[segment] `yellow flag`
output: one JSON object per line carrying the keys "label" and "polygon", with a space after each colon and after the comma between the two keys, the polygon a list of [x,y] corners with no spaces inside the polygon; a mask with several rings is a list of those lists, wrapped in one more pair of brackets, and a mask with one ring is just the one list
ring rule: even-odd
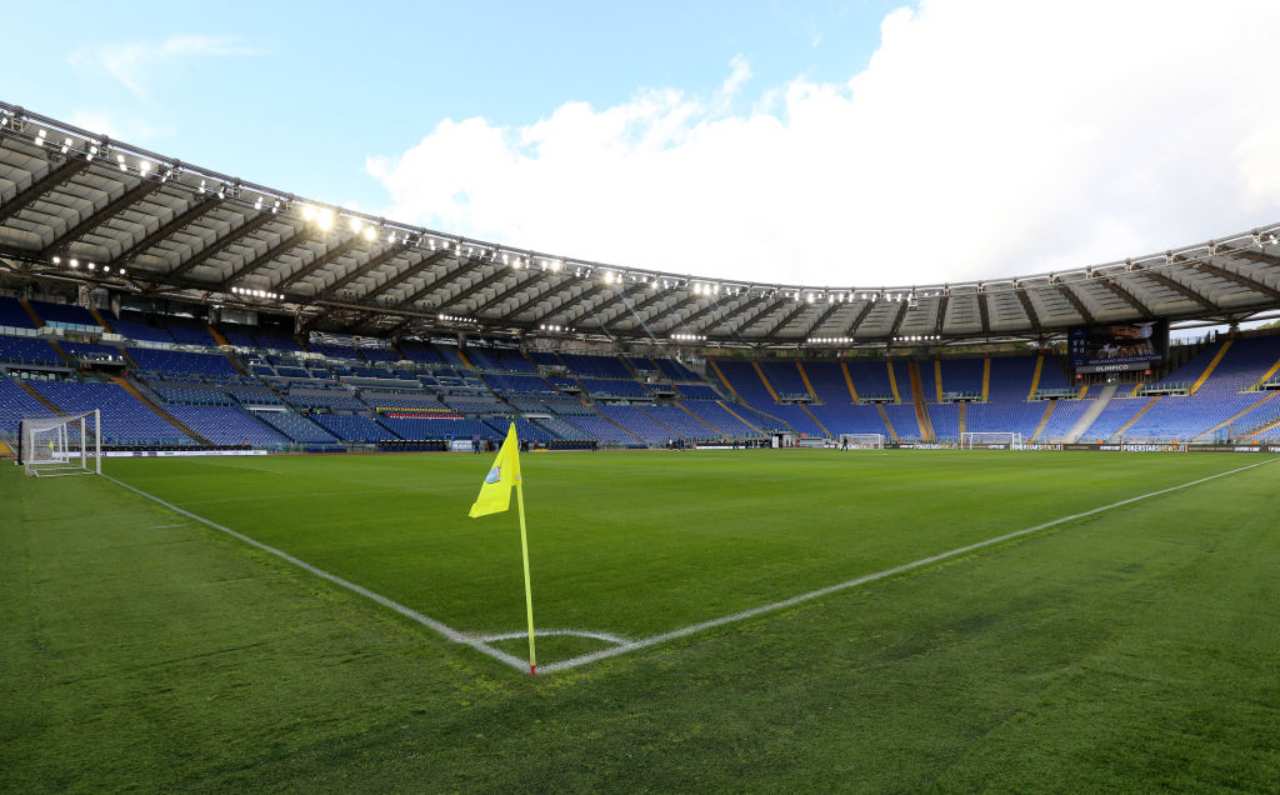
{"label": "yellow flag", "polygon": [[470,519],[509,510],[510,504],[511,490],[520,480],[521,476],[519,456],[519,443],[515,425],[513,422],[490,470],[484,480],[480,492],[469,513]]}

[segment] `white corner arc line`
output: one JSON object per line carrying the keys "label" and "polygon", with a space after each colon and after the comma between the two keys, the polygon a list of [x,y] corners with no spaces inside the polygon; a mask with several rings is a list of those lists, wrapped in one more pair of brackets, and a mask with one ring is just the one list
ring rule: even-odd
{"label": "white corner arc line", "polygon": [[887,578],[1048,529],[1066,523],[1091,516],[1272,463],[1277,459],[1270,460],[1240,467],[1163,489],[1151,492],[1004,534],[886,569],[781,600],[641,639],[625,644],[545,665],[540,669],[545,673],[567,670],[689,636],[704,631],[782,610],[835,593]]}
{"label": "white corner arc line", "polygon": [[315,566],[282,550],[186,510],[165,500],[108,475],[101,476],[125,489],[181,515],[228,535],[242,542],[287,562],[312,574],[388,608],[417,623],[430,629],[450,641],[468,646],[506,665],[522,672],[528,671],[527,662],[491,646],[479,639],[471,637],[441,622],[380,594]]}
{"label": "white corner arc line", "polygon": [[[566,636],[592,639],[620,646],[632,643],[630,639],[611,633],[586,630],[568,629],[547,629],[539,628],[535,631],[538,638],[545,637]],[[509,632],[479,635],[472,635],[483,642],[488,643],[500,641],[523,639],[527,637],[527,629]]]}

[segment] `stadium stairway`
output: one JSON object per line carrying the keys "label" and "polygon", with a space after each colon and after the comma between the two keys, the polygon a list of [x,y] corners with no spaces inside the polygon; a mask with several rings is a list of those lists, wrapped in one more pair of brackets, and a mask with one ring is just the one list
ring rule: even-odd
{"label": "stadium stairway", "polygon": [[[1058,400],[1047,400],[1045,409],[1039,422],[1029,440],[1032,443],[1038,442],[1040,436],[1049,422],[1056,408]],[[1033,382],[1032,391],[1034,392],[1039,380],[1040,368],[1043,361],[1043,354],[1037,362],[1036,372],[1033,377]]]}
{"label": "stadium stairway", "polygon": [[1262,397],[1234,414],[1230,417],[1218,423],[1193,437],[1198,440],[1209,437],[1221,429],[1228,428],[1252,412],[1280,396],[1280,391],[1264,392]]}
{"label": "stadium stairway", "polygon": [[848,368],[847,362],[841,361],[840,366],[846,386],[850,396],[851,400],[855,405],[861,403],[850,372]]}
{"label": "stadium stairway", "polygon": [[756,425],[748,421],[740,414],[733,409],[729,404],[724,401],[715,401],[720,407],[744,425],[751,429],[755,433],[763,435],[763,431]]}
{"label": "stadium stairway", "polygon": [[899,437],[882,403],[878,402],[874,404],[879,415],[887,430],[892,441],[896,443],[899,442]]}
{"label": "stadium stairway", "polygon": [[1257,380],[1253,386],[1254,388],[1259,389],[1280,371],[1280,359],[1278,359],[1268,370],[1263,373],[1261,377]]}
{"label": "stadium stairway", "polygon": [[824,425],[813,411],[806,404],[796,404],[814,423],[823,433],[828,438],[834,438],[834,436],[828,428]]}
{"label": "stadium stairway", "polygon": [[91,316],[105,330],[109,332],[114,332],[114,328],[108,322],[106,318],[94,307],[89,307],[88,310]]}
{"label": "stadium stairway", "polygon": [[944,403],[944,394],[941,358],[935,358],[932,363],[934,373],[935,397],[935,402],[939,404]]}
{"label": "stadium stairway", "polygon": [[77,370],[80,364],[76,359],[72,357],[58,341],[53,339],[47,339],[49,345],[55,352],[63,364]]}
{"label": "stadium stairway", "polygon": [[1125,433],[1132,427],[1148,412],[1161,401],[1162,396],[1153,396],[1132,416],[1113,433],[1111,438],[1123,439]]}
{"label": "stadium stairway", "polygon": [[176,417],[171,414],[155,401],[143,394],[141,390],[128,379],[122,376],[115,376],[110,380],[118,385],[133,398],[174,427],[201,445],[206,446],[214,446],[211,441],[197,433]]}
{"label": "stadium stairway", "polygon": [[764,372],[758,361],[753,360],[751,364],[756,374],[759,378],[768,393],[776,405],[781,403],[779,395]]}
{"label": "stadium stairway", "polygon": [[[812,401],[816,403],[821,402],[815,389],[814,388],[802,361],[798,360],[795,363],[803,384],[809,395]],[[820,427],[822,423],[818,423]]]}
{"label": "stadium stairway", "polygon": [[215,325],[209,324],[208,329],[211,336],[215,342],[219,347],[230,347],[231,343]]}
{"label": "stadium stairway", "polygon": [[968,402],[959,402],[957,411],[958,427],[958,433],[961,434],[967,432],[967,424]]}
{"label": "stadium stairway", "polygon": [[596,411],[595,416],[605,421],[639,444],[648,446],[649,442],[643,437],[635,432],[604,412]]}
{"label": "stadium stairway", "polygon": [[1221,346],[1209,362],[1205,369],[1191,386],[1188,391],[1188,395],[1195,395],[1205,383],[1212,375],[1224,358],[1234,342],[1234,336],[1228,336],[1223,342]]}
{"label": "stadium stairway", "polygon": [[1280,427],[1280,417],[1258,427],[1249,432],[1247,439],[1256,440],[1263,436]]}
{"label": "stadium stairway", "polygon": [[918,361],[913,359],[908,361],[908,372],[917,422],[921,440],[927,442],[935,441],[936,437],[927,408]]}
{"label": "stadium stairway", "polygon": [[894,402],[899,404],[902,402],[892,359],[886,359],[885,363],[887,371],[888,382]]}
{"label": "stadium stairway", "polygon": [[30,384],[27,381],[19,379],[12,379],[34,399],[46,408],[50,410],[54,415],[61,415],[66,413],[61,408],[50,401]]}
{"label": "stadium stairway", "polygon": [[713,426],[686,406],[682,401],[678,401],[673,404],[691,418],[699,425],[707,429],[708,433],[712,436],[722,436],[723,432]]}
{"label": "stadium stairway", "polygon": [[39,315],[27,299],[19,299],[19,305],[27,315],[37,329],[45,325],[44,321]]}
{"label": "stadium stairway", "polygon": [[1119,388],[1117,384],[1110,384],[1105,386],[1093,404],[1079,419],[1063,438],[1066,443],[1076,443],[1085,433],[1107,406]]}
{"label": "stadium stairway", "polygon": [[[1038,391],[1039,385],[1042,375],[1045,359],[1044,353],[1040,351],[1037,355],[1033,371],[1031,383],[1027,396],[1028,401],[1034,400]],[[1043,428],[1049,416],[1052,412],[1052,407],[1046,409],[1046,413],[1040,425],[1033,436],[1031,441],[1035,441],[1035,438]]]}
{"label": "stadium stairway", "polygon": [[714,359],[708,358],[707,361],[708,366],[714,371],[716,375],[724,386],[731,398],[736,401],[739,397],[736,390],[732,385],[729,380]]}

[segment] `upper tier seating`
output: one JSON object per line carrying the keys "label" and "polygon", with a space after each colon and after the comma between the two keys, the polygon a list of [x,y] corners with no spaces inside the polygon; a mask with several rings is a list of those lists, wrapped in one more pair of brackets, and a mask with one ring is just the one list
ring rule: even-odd
{"label": "upper tier seating", "polygon": [[611,356],[600,356],[576,354],[561,354],[560,358],[569,369],[578,375],[601,378],[610,378],[629,379],[633,376],[619,358]]}
{"label": "upper tier seating", "polygon": [[7,296],[0,296],[0,327],[8,327],[30,329],[36,328],[36,324],[22,307],[18,299]]}
{"label": "upper tier seating", "polygon": [[93,343],[63,342],[61,346],[64,352],[73,359],[82,362],[105,362],[124,363],[124,356],[120,348]]}
{"label": "upper tier seating", "polygon": [[30,337],[20,337],[0,336],[0,363],[37,365],[58,366],[63,364],[56,352],[47,342],[41,339]]}
{"label": "upper tier seating", "polygon": [[982,391],[982,377],[984,366],[982,359],[970,358],[943,358],[941,362],[942,378],[944,395],[956,395],[979,396]]}
{"label": "upper tier seating", "polygon": [[221,386],[191,381],[151,381],[147,385],[154,393],[167,403],[189,405],[231,405],[235,402]]}
{"label": "upper tier seating", "polygon": [[660,372],[669,378],[676,381],[699,381],[703,379],[696,373],[677,360],[665,358],[655,358],[651,360],[657,365]]}
{"label": "upper tier seating", "polygon": [[69,304],[56,304],[38,301],[31,301],[30,304],[40,318],[48,325],[62,325],[85,326],[97,329],[101,328],[90,312],[82,307]]}
{"label": "upper tier seating", "polygon": [[129,348],[129,354],[141,371],[188,376],[219,377],[229,377],[237,375],[229,360],[221,354],[204,354],[181,351],[141,348]]}

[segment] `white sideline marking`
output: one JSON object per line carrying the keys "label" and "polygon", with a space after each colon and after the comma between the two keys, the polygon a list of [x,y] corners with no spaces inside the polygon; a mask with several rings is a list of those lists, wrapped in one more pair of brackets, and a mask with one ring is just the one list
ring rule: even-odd
{"label": "white sideline marking", "polygon": [[545,665],[541,669],[545,674],[570,669],[692,635],[700,632],[784,609],[834,593],[867,584],[1047,529],[1065,523],[1187,488],[1274,462],[1274,459],[1241,467],[1174,486],[1144,494],[953,549],[948,551],[778,601],[641,639],[625,644]]}
{"label": "white sideline marking", "polygon": [[458,631],[449,626],[382,595],[350,581],[312,565],[284,551],[193,513],[108,475],[103,475],[104,478],[136,494],[159,504],[177,513],[228,535],[240,541],[281,559],[308,572],[390,609],[432,630],[450,641],[468,646],[521,672],[527,671],[527,662]]}
{"label": "white sideline marking", "polygon": [[[609,633],[572,630],[544,630],[538,634],[578,635],[615,643],[614,647],[541,666],[543,674],[567,670],[685,637],[711,629],[781,610],[835,593],[897,575],[1059,525],[1273,463],[1278,459],[1269,459],[1130,498],[1004,534],[785,599],[636,640],[629,640]],[[485,642],[526,637],[523,631],[475,637],[459,631],[391,599],[317,567],[283,551],[193,513],[104,473],[104,478],[130,491],[191,519],[228,535],[386,607],[432,630],[450,641],[468,646],[522,673],[527,670],[527,662],[492,646]]]}

